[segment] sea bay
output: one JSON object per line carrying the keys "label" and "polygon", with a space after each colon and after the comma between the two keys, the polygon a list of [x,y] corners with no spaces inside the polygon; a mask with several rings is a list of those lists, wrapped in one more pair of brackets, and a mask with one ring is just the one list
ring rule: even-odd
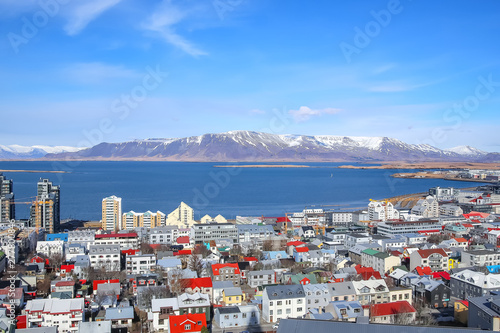
{"label": "sea bay", "polygon": [[[99,220],[101,216],[101,199],[111,195],[121,196],[123,213],[132,210],[139,212],[159,210],[167,214],[176,208],[182,200],[195,209],[195,218],[199,219],[206,214],[213,216],[220,214],[229,219],[239,216],[282,216],[286,213],[300,211],[306,207],[322,208],[342,210],[366,207],[370,198],[378,199],[412,193],[425,192],[432,186],[470,187],[479,185],[478,183],[433,179],[402,179],[389,176],[402,170],[387,169],[341,169],[336,167],[347,163],[286,163],[310,166],[294,168],[260,168],[238,167],[237,163],[218,163],[122,161],[94,161],[72,162],[37,161],[0,161],[0,170],[34,170],[38,172],[3,172],[6,177],[13,180],[16,203],[16,218],[29,218],[29,204],[36,194],[36,183],[41,178],[48,178],[55,184],[61,186],[61,219]],[[215,169],[214,165],[225,165],[229,167]],[[273,163],[254,163],[260,165]],[[253,163],[244,162],[245,166]]]}

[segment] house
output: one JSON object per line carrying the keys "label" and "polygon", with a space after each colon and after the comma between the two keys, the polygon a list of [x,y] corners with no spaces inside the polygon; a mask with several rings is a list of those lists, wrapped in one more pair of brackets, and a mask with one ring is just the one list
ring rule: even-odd
{"label": "house", "polygon": [[352,281],[357,300],[363,305],[376,304],[381,303],[385,303],[389,302],[389,290],[386,283],[383,279],[373,279],[375,280],[359,281]]}
{"label": "house", "polygon": [[454,302],[454,315],[455,321],[459,322],[467,326],[468,320],[469,305],[469,301],[465,300],[459,300]]}
{"label": "house", "polygon": [[128,275],[138,275],[151,273],[155,271],[156,262],[156,258],[154,254],[137,254],[133,255],[126,255],[125,260],[125,265],[126,271]]}
{"label": "house", "polygon": [[207,328],[207,324],[206,317],[201,313],[191,313],[193,314],[176,315],[172,315],[168,317],[169,327],[169,333],[201,333],[203,327]]}
{"label": "house", "polygon": [[423,267],[430,267],[434,271],[447,271],[449,268],[449,257],[445,250],[440,248],[435,249],[419,250],[410,253],[410,272],[418,266]]}
{"label": "house", "polygon": [[234,286],[240,286],[241,282],[240,270],[238,264],[234,263],[228,263],[224,264],[216,264],[212,265],[212,277],[213,281],[231,281]]}
{"label": "house", "polygon": [[313,227],[311,226],[303,226],[298,228],[298,234],[301,238],[308,239],[313,238],[317,235],[316,234]]}
{"label": "house", "polygon": [[54,240],[52,241],[38,241],[37,244],[36,251],[37,253],[45,255],[47,257],[51,257],[56,255],[63,256],[64,256],[64,241],[60,240]]}
{"label": "house", "polygon": [[257,305],[246,305],[244,306],[235,306],[221,307],[215,308],[214,313],[214,321],[220,328],[245,327],[253,325],[260,325],[260,314],[259,309]]}
{"label": "house", "polygon": [[495,291],[496,292],[500,291],[500,275],[494,274],[489,274],[487,275],[481,272],[477,272],[467,269],[450,275],[450,284],[451,296],[461,299],[466,299],[470,297],[477,297],[486,296]]}
{"label": "house", "polygon": [[121,271],[121,258],[120,245],[89,245],[89,255],[91,266],[95,269],[105,269],[108,271]]}
{"label": "house", "polygon": [[191,294],[198,293],[204,294],[208,295],[210,300],[212,301],[213,287],[212,279],[209,277],[204,277],[200,278],[184,279],[180,282],[184,288],[184,291]]}
{"label": "house", "polygon": [[416,204],[411,210],[411,214],[419,216],[425,218],[429,218],[438,217],[439,215],[439,206],[438,201],[435,196],[428,196],[424,199],[420,199]]}
{"label": "house", "polygon": [[275,284],[276,283],[276,279],[277,273],[273,270],[262,270],[260,271],[251,271],[247,273],[247,282],[250,287],[255,288],[259,286],[271,284]]}
{"label": "house", "polygon": [[320,312],[324,310],[329,303],[330,303],[331,299],[330,291],[327,284],[308,284],[303,286],[306,299],[306,305],[307,303],[306,310],[308,311],[314,308],[319,310]]}
{"label": "house", "polygon": [[194,314],[199,315],[205,319],[205,323],[210,321],[210,304],[208,296],[198,293],[192,295],[185,293],[177,297],[171,298],[153,299],[151,303],[151,310],[152,316],[151,320],[152,326],[155,331],[167,331],[169,328],[169,317],[181,315],[192,315]]}
{"label": "house", "polygon": [[423,277],[415,279],[410,283],[413,285],[414,293],[414,297],[419,300],[433,308],[438,308],[447,307],[450,301],[451,293],[449,287],[445,285],[442,281],[438,281],[431,279],[427,277]]}
{"label": "house", "polygon": [[25,311],[27,320],[27,328],[38,327],[47,327],[56,326],[59,333],[66,332],[77,332],[79,323],[84,321],[84,301],[81,297],[77,299],[43,299],[29,300],[26,305]]}
{"label": "house", "polygon": [[296,263],[297,262],[304,262],[309,261],[308,258],[309,248],[305,247],[297,247],[293,249],[293,257]]}
{"label": "house", "polygon": [[111,233],[95,234],[95,245],[118,245],[120,248],[120,250],[137,249],[139,246],[139,238],[137,233],[133,232],[126,233]]}
{"label": "house", "polygon": [[329,303],[325,308],[325,312],[333,315],[334,320],[339,321],[343,321],[356,322],[358,317],[364,316],[363,306],[357,301],[334,301]]}
{"label": "house", "polygon": [[158,276],[153,274],[145,274],[141,275],[138,275],[131,279],[132,283],[132,286],[134,295],[137,295],[138,289],[140,287],[148,287],[157,286],[158,284]]}
{"label": "house", "polygon": [[198,293],[191,294],[185,293],[178,296],[177,299],[179,311],[179,315],[180,314],[204,313],[206,317],[208,323],[211,319],[210,308],[211,304],[209,299],[209,295]]}
{"label": "house", "polygon": [[338,301],[356,301],[356,293],[355,288],[352,282],[348,281],[349,282],[342,282],[327,284],[329,291],[330,291],[331,301],[337,302]]}
{"label": "house", "polygon": [[468,299],[469,310],[468,311],[468,316],[467,323],[468,327],[473,328],[485,330],[496,331],[500,331],[500,296],[496,295],[492,296],[472,297]]}
{"label": "house", "polygon": [[283,274],[283,275],[282,279],[284,284],[298,284],[305,285],[313,283],[311,284],[316,284],[317,282],[315,274],[310,273],[312,274]]}
{"label": "house", "polygon": [[362,251],[361,258],[362,265],[366,267],[372,267],[381,274],[384,274],[389,271],[392,267],[401,265],[401,260],[399,257],[391,255],[385,252],[382,252],[371,249],[366,249]]}
{"label": "house", "polygon": [[370,305],[370,323],[389,324],[410,324],[415,322],[416,316],[416,309],[407,301],[397,301],[395,302],[386,303],[378,304],[374,304]]}
{"label": "house", "polygon": [[70,298],[74,298],[75,294],[75,281],[71,280],[69,281],[53,280],[55,281],[51,281],[51,293],[67,293],[69,297]]}
{"label": "house", "polygon": [[224,306],[241,305],[245,299],[245,296],[240,287],[231,287],[229,288],[224,288],[222,292],[222,303]]}
{"label": "house", "polygon": [[289,256],[286,251],[263,251],[262,254],[264,260],[269,260],[282,259],[289,258]]}
{"label": "house", "polygon": [[110,308],[106,309],[105,318],[106,321],[110,321],[113,329],[122,328],[126,328],[131,329],[132,325],[132,322],[134,318],[134,308],[131,306],[117,306],[119,307]]}
{"label": "house", "polygon": [[370,243],[372,239],[372,235],[371,237],[368,233],[350,233],[345,235],[345,239],[344,244],[347,248],[351,248],[357,245],[362,244]]}
{"label": "house", "polygon": [[264,290],[262,297],[262,317],[265,321],[274,323],[282,319],[290,317],[294,318],[303,317],[306,313],[306,300],[304,290],[302,285],[278,285],[276,286],[267,286]]}

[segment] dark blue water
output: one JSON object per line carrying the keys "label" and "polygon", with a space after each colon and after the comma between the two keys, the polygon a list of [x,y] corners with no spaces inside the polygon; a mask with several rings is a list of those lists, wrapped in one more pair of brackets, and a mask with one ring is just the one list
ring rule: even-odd
{"label": "dark blue water", "polygon": [[[411,193],[425,192],[432,186],[447,186],[460,187],[477,186],[477,183],[423,179],[397,179],[389,176],[394,173],[408,170],[363,170],[334,168],[342,163],[307,163],[312,168],[215,168],[214,165],[226,165],[221,163],[147,162],[76,162],[72,165],[65,162],[0,162],[0,170],[61,170],[70,172],[65,174],[3,172],[7,177],[13,180],[16,201],[29,202],[36,194],[36,184],[40,177],[48,178],[55,184],[61,186],[61,218],[97,220],[101,218],[101,199],[111,195],[122,197],[122,212],[132,210],[139,212],[159,210],[167,214],[176,208],[182,200],[194,208],[196,220],[207,214],[212,216],[220,214],[227,218],[233,218],[237,215],[248,216],[278,216],[290,212],[301,211],[305,206],[340,205],[322,207],[342,210],[347,208],[366,207],[370,198],[377,199]],[[16,218],[29,218],[29,204],[18,204],[16,208]]]}

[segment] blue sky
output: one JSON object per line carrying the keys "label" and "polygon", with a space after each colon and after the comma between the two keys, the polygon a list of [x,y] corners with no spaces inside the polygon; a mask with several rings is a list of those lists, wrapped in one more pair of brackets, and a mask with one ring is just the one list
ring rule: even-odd
{"label": "blue sky", "polygon": [[473,1],[390,0],[343,1],[181,0],[158,1],[122,0],[3,0],[0,4],[1,33],[0,46],[0,76],[2,128],[0,132],[0,144],[84,145],[156,137],[180,137],[237,130],[248,130],[313,135],[389,136],[411,143],[427,143],[442,148],[471,145],[487,151],[500,151],[498,124],[500,99],[500,21],[498,17],[500,2],[495,0]]}

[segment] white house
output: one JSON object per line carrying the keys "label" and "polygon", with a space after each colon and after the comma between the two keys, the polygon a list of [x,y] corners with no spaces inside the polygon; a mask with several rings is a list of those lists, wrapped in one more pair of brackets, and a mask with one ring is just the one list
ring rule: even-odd
{"label": "white house", "polygon": [[285,318],[302,318],[307,313],[306,308],[307,310],[306,300],[304,290],[302,285],[278,285],[276,286],[269,286],[264,289],[262,300],[262,318],[268,322],[275,322]]}
{"label": "white house", "polygon": [[78,327],[80,322],[84,321],[84,302],[83,298],[77,298],[75,299],[37,299],[28,301],[25,309],[27,322],[27,328],[40,327],[51,327],[56,326],[59,333],[68,332],[78,332]]}

